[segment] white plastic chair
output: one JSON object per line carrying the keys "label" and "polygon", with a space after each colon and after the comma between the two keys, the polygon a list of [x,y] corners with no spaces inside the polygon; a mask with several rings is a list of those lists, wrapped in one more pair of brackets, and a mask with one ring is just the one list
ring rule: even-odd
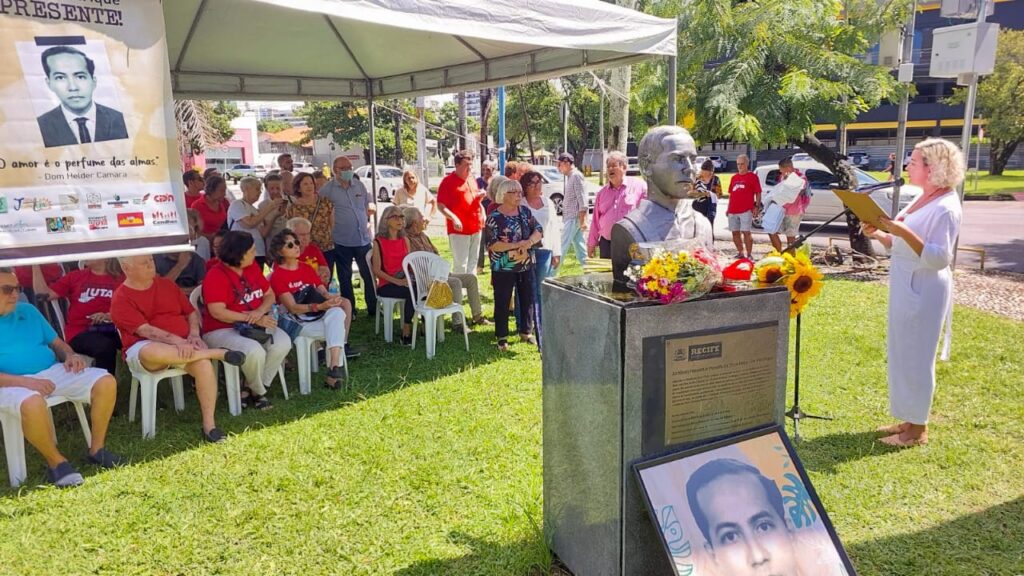
{"label": "white plastic chair", "polygon": [[[20,408],[9,412],[0,412],[0,426],[2,430],[11,487],[16,488],[27,478],[27,469],[25,451],[25,442],[22,427]],[[91,431],[82,402],[72,402],[77,414],[87,445],[91,445]],[[51,396],[46,398],[46,402],[49,408],[70,400],[62,396]]]}
{"label": "white plastic chair", "polygon": [[[381,322],[383,319],[384,327],[384,340],[389,343],[393,342],[394,320],[394,315],[396,308],[400,311],[404,305],[404,299],[376,296],[377,309],[375,312],[375,334],[379,334]],[[372,268],[372,249],[367,255],[367,264]],[[376,295],[376,283],[372,282],[371,287]]]}
{"label": "white plastic chair", "polygon": [[[241,381],[240,368],[217,360],[211,360],[216,374],[220,365],[223,364],[226,392],[230,414],[234,416],[240,415],[242,411],[241,402]],[[201,303],[202,283],[190,292],[189,301],[196,310],[201,310],[202,302]],[[284,368],[280,366],[278,374],[285,400],[289,399],[289,396]]]}
{"label": "white plastic chair", "polygon": [[454,303],[444,308],[438,309],[427,306],[426,302],[431,283],[434,277],[431,273],[432,266],[448,264],[439,256],[429,252],[419,251],[408,254],[403,260],[402,266],[407,278],[414,279],[416,288],[410,283],[409,288],[415,310],[412,333],[413,335],[412,346],[415,350],[419,317],[423,317],[425,323],[426,355],[427,359],[431,359],[435,356],[436,341],[444,342],[444,316],[449,315],[461,317],[466,349],[469,352],[468,331],[465,314],[461,305]]}
{"label": "white plastic chair", "polygon": [[[307,336],[299,336],[294,342],[298,363],[299,390],[301,395],[308,395],[311,391],[311,380],[313,372],[318,372],[319,368],[317,353],[320,343],[326,343],[326,338],[315,338]],[[348,375],[348,365],[344,350],[341,350],[340,361],[347,379]]]}
{"label": "white plastic chair", "polygon": [[[59,337],[66,342],[68,342],[66,335],[66,321],[64,309],[61,302],[62,298],[53,298],[50,302],[54,317],[59,328]],[[95,358],[82,354],[78,355],[83,358],[88,367],[92,367],[95,362]]]}
{"label": "white plastic chair", "polygon": [[142,434],[144,439],[152,439],[155,435],[155,423],[157,399],[157,387],[160,381],[170,378],[174,400],[174,407],[177,412],[184,411],[183,375],[188,374],[185,370],[177,368],[168,368],[160,372],[152,373],[146,371],[140,372],[131,371],[132,379],[130,391],[128,421],[134,423],[138,396],[141,387],[142,419]]}

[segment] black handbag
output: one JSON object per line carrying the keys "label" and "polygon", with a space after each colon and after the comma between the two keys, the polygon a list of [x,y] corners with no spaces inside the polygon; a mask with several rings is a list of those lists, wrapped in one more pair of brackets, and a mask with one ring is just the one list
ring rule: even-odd
{"label": "black handbag", "polygon": [[[297,304],[309,305],[326,303],[326,298],[312,285],[307,285],[293,295]],[[301,321],[314,321],[323,317],[326,312],[322,310],[317,312],[309,312],[301,315],[297,315],[297,319]]]}
{"label": "black handbag", "polygon": [[242,336],[256,341],[262,345],[272,340],[272,335],[264,328],[245,322],[236,322],[233,326],[236,331]]}

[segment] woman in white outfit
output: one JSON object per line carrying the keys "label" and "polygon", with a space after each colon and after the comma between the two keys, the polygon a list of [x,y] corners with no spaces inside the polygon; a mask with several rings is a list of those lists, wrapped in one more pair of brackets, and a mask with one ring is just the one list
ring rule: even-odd
{"label": "woman in white outfit", "polygon": [[964,157],[957,146],[943,139],[932,138],[915,145],[908,168],[910,182],[922,188],[923,194],[893,220],[884,217],[879,220],[888,233],[864,224],[864,232],[891,250],[890,291],[888,317],[888,378],[891,414],[901,422],[878,429],[886,436],[881,439],[884,444],[905,447],[928,443],[927,424],[935,388],[935,357],[943,322],[947,317],[952,297],[952,261],[962,216],[961,204],[955,188],[964,178]]}

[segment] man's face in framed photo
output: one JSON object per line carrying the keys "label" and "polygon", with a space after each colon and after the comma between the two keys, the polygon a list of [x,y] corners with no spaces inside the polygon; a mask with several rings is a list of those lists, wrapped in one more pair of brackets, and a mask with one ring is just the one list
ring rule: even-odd
{"label": "man's face in framed photo", "polygon": [[711,554],[720,573],[732,576],[795,576],[799,574],[791,531],[781,515],[781,496],[777,496],[777,504],[773,504],[762,476],[749,473],[731,473],[714,478],[696,492],[697,504],[707,523],[707,550]]}

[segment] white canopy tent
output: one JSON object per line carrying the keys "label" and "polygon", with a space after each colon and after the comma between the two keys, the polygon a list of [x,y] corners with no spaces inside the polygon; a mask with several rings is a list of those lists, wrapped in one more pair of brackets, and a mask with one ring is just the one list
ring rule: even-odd
{"label": "white canopy tent", "polygon": [[676,55],[676,22],[593,0],[546,0],[537,3],[518,0],[229,0],[165,0],[163,4],[173,91],[180,98],[270,100],[366,100],[446,93],[551,78],[583,70],[618,66],[654,57]]}
{"label": "white canopy tent", "polygon": [[164,0],[163,5],[173,93],[176,97],[202,99],[370,101],[371,164],[376,162],[373,100],[384,98],[404,98],[542,80],[586,70],[620,66],[655,57],[669,57],[668,121],[675,122],[676,20],[659,18],[596,0],[545,0],[539,3],[516,0],[244,0]]}

